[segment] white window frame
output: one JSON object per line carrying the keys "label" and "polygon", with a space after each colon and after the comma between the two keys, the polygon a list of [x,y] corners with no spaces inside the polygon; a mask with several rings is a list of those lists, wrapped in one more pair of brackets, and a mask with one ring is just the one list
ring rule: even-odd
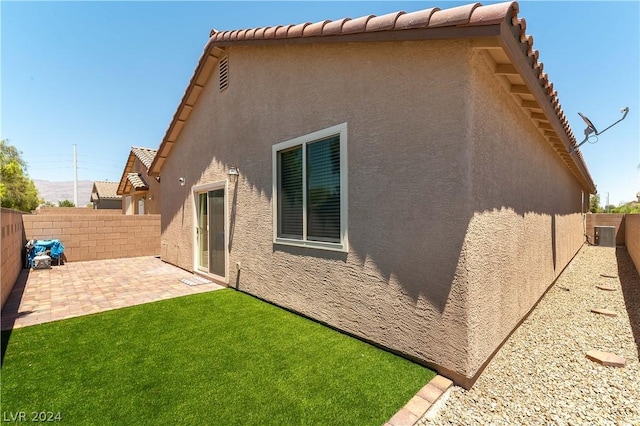
{"label": "white window frame", "polygon": [[[273,243],[301,247],[305,247],[343,252],[348,252],[348,174],[347,141],[347,122],[337,125],[286,141],[278,143],[272,146],[272,179]],[[340,140],[340,243],[307,240],[307,192],[306,162],[306,145],[333,136],[339,136]],[[296,146],[302,146],[303,180],[303,234],[302,239],[278,237],[278,153]]]}
{"label": "white window frame", "polygon": [[[228,201],[228,181],[224,180],[198,185],[192,187],[192,207],[193,213],[192,234],[193,256],[193,271],[198,274],[211,278],[215,281],[227,284],[229,283],[229,254],[228,250],[229,244]],[[198,221],[198,194],[220,189],[223,189],[225,196],[224,217],[225,233],[224,249],[225,259],[225,276],[221,276],[207,271],[200,270],[198,263],[197,225]]]}

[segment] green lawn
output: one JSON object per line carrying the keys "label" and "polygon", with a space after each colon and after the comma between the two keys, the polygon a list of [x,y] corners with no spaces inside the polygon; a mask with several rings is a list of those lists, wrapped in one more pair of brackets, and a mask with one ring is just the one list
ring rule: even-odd
{"label": "green lawn", "polygon": [[233,425],[297,424],[382,425],[436,374],[430,370],[316,323],[236,291],[227,289],[29,327],[2,334],[3,345],[6,349],[1,372],[1,392],[2,410],[8,417],[11,413],[25,412],[29,421],[32,412],[60,413],[63,423],[74,425],[150,425],[188,424]]}

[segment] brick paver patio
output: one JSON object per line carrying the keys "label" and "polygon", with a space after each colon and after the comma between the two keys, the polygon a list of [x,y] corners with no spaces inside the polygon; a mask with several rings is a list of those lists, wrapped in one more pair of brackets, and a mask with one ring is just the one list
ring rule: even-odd
{"label": "brick paver patio", "polygon": [[71,262],[45,270],[23,270],[1,312],[1,329],[4,330],[32,325],[171,298],[220,289],[222,286],[212,283],[190,286],[181,282],[182,278],[193,279],[195,275],[163,262],[158,257],[144,257],[78,262]]}

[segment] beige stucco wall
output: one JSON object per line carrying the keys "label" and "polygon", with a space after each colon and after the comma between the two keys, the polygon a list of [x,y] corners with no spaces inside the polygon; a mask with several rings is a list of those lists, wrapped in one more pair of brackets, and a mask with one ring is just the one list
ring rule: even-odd
{"label": "beige stucco wall", "polygon": [[627,249],[635,265],[638,272],[640,273],[640,214],[627,214],[625,217],[625,240]]}
{"label": "beige stucco wall", "polygon": [[[133,165],[131,169],[131,173],[140,173],[148,184],[149,190],[137,192],[132,188],[132,193],[123,194],[122,199],[122,214],[139,214],[139,201],[144,198],[144,214],[160,214],[160,201],[161,195],[160,184],[154,177],[148,176],[146,167],[136,156]],[[127,213],[125,198],[129,196],[131,199],[131,211]]]}
{"label": "beige stucco wall", "polygon": [[[544,291],[581,244],[580,188],[523,113],[502,90],[466,41],[439,41],[427,43],[414,42],[255,47],[232,47],[229,52],[229,89],[219,93],[215,73],[197,103],[162,171],[162,258],[186,269],[193,269],[193,186],[225,180],[228,166],[238,165],[241,175],[236,189],[230,185],[228,200],[230,233],[229,284],[434,366],[457,379],[471,378]],[[344,122],[348,124],[349,188],[349,253],[341,253],[276,245],[272,241],[272,145]],[[494,101],[508,106],[507,111],[497,105],[479,108]],[[241,262],[240,277],[235,273],[236,262]],[[180,186],[178,178],[185,177],[186,185]],[[298,82],[290,76],[303,76]]]}
{"label": "beige stucco wall", "polygon": [[472,54],[471,61],[474,70],[469,101],[469,111],[472,157],[470,198],[472,202],[473,216],[469,223],[463,247],[469,272],[470,368],[475,369],[483,363],[520,322],[577,252],[584,242],[581,186],[508,93],[504,91],[480,54]]}

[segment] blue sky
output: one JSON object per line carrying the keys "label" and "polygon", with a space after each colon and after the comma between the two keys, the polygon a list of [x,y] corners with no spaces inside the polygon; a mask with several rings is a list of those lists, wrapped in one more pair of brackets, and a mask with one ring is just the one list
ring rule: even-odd
{"label": "blue sky", "polygon": [[[31,178],[58,181],[73,180],[73,144],[77,144],[79,180],[119,180],[131,146],[158,147],[184,92],[212,28],[224,30],[383,14],[400,10],[409,12],[434,6],[446,8],[469,3],[437,0],[398,2],[1,2],[1,137],[21,149]],[[600,130],[622,117],[619,109],[627,105],[631,111],[624,121],[600,136],[598,144],[584,144],[581,151],[604,202],[608,193],[611,204],[632,200],[640,189],[640,86],[639,2],[578,2],[521,1],[519,15],[527,20],[527,33],[534,37],[534,45],[555,88],[576,137],[582,139],[584,125],[577,112],[586,113]]]}

